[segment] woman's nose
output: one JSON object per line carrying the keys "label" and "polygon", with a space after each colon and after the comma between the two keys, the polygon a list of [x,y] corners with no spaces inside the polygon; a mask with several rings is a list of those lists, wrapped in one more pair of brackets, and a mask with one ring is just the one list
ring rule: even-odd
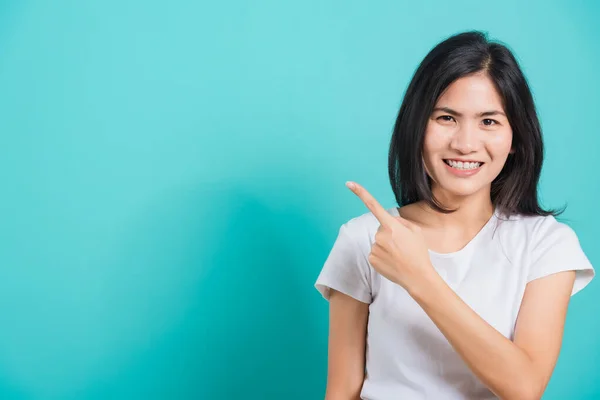
{"label": "woman's nose", "polygon": [[481,141],[478,132],[477,128],[469,124],[468,125],[459,127],[455,132],[452,138],[450,145],[452,149],[465,154],[478,150]]}

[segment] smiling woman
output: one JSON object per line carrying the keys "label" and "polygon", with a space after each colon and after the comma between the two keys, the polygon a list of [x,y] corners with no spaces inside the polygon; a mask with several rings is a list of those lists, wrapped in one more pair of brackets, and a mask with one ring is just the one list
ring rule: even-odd
{"label": "smiling woman", "polygon": [[[503,102],[491,78],[485,72],[481,72],[458,79],[448,87],[440,97],[427,124],[424,147],[424,163],[430,177],[443,188],[463,195],[467,195],[491,183],[500,173],[512,149],[512,129],[503,110]],[[444,177],[472,177],[475,173],[479,175],[471,179],[461,179],[457,181],[447,181]]]}
{"label": "smiling woman", "polygon": [[569,299],[590,282],[595,273],[572,228],[556,219],[559,211],[543,209],[538,202],[537,187],[542,165],[543,147],[541,131],[531,92],[515,58],[506,46],[489,41],[481,32],[467,32],[450,37],[432,49],[419,66],[407,90],[395,124],[389,152],[389,177],[399,207],[384,209],[363,186],[350,181],[347,186],[362,200],[369,211],[343,224],[315,285],[330,304],[329,351],[326,399],[493,399],[540,399],[547,385],[559,355]]}

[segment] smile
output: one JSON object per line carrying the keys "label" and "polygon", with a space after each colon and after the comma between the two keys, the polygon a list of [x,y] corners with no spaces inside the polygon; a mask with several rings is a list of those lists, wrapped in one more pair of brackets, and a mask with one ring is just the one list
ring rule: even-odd
{"label": "smile", "polygon": [[479,168],[479,167],[484,163],[475,161],[471,162],[467,162],[452,160],[444,159],[444,162],[451,167],[454,168],[461,170],[471,170]]}
{"label": "smile", "polygon": [[444,162],[448,170],[453,174],[460,177],[468,177],[473,175],[480,171],[484,163],[477,161],[460,161],[456,160],[444,159]]}

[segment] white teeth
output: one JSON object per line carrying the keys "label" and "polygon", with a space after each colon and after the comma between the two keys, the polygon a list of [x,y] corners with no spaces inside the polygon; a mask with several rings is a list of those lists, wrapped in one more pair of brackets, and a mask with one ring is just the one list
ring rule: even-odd
{"label": "white teeth", "polygon": [[481,162],[466,162],[450,160],[445,160],[446,163],[452,167],[457,169],[466,170],[475,169],[481,166]]}

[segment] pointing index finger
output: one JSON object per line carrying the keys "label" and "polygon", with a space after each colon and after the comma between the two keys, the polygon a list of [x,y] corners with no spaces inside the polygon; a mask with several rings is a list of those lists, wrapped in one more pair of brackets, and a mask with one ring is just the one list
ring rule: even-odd
{"label": "pointing index finger", "polygon": [[346,185],[349,188],[361,199],[366,206],[373,214],[377,218],[381,224],[389,227],[397,223],[393,216],[384,209],[381,205],[365,188],[358,184],[354,182],[347,182]]}

